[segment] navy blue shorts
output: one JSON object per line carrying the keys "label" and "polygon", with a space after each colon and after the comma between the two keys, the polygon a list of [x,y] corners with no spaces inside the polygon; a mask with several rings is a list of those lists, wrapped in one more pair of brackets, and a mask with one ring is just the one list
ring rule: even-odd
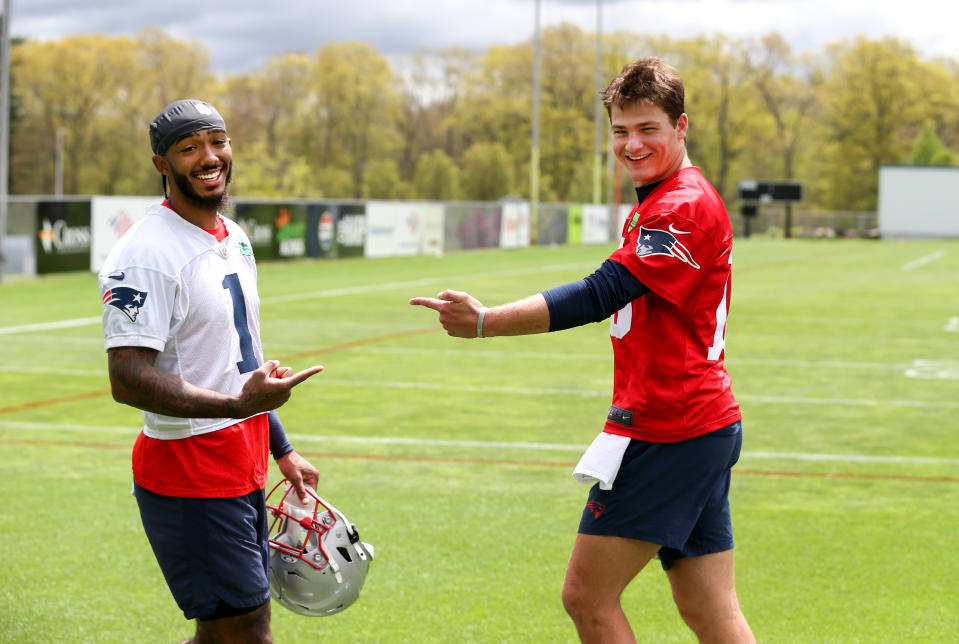
{"label": "navy blue shorts", "polygon": [[677,559],[725,551],[734,548],[728,496],[732,467],[738,460],[742,442],[741,422],[736,423],[696,438],[672,443],[655,443],[631,440],[624,455],[621,467],[611,490],[600,490],[598,483],[591,488],[578,531],[584,534],[615,536],[646,541],[662,546],[659,555],[663,569],[668,570]]}
{"label": "navy blue shorts", "polygon": [[159,495],[134,484],[134,491],[145,531],[165,579],[178,605],[187,619],[208,619],[247,612],[269,601],[269,550],[268,541],[269,519],[262,490],[234,498],[184,498]]}

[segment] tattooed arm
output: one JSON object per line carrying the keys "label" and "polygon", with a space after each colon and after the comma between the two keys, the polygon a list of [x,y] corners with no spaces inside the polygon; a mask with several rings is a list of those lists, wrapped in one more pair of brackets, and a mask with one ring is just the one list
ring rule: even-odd
{"label": "tattooed arm", "polygon": [[280,407],[289,399],[292,387],[321,370],[319,365],[294,374],[289,367],[281,367],[277,360],[268,360],[252,373],[239,394],[231,395],[196,386],[172,374],[162,371],[154,366],[157,351],[141,347],[120,347],[108,349],[108,366],[113,397],[117,401],[139,409],[174,417],[217,418],[243,418]]}

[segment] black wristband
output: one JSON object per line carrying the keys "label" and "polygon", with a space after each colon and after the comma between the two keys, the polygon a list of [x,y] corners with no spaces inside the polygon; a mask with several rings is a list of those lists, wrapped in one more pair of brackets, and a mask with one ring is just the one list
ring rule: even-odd
{"label": "black wristband", "polygon": [[278,459],[292,451],[293,448],[286,436],[284,428],[275,411],[268,411],[269,437],[269,447],[274,460]]}

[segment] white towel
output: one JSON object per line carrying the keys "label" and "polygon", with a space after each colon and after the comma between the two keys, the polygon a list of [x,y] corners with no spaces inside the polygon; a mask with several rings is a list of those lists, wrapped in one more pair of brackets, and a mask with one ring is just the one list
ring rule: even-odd
{"label": "white towel", "polygon": [[573,478],[581,483],[588,484],[598,482],[601,490],[610,490],[619,471],[624,453],[631,439],[628,437],[604,432],[600,432],[587,449],[574,469]]}

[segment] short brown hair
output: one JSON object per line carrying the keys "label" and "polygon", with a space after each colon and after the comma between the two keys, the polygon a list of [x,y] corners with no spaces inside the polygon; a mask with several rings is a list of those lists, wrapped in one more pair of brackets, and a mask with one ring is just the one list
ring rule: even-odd
{"label": "short brown hair", "polygon": [[620,108],[635,102],[647,101],[662,109],[674,124],[684,112],[684,86],[681,78],[676,70],[658,57],[647,57],[635,61],[626,66],[609,84],[601,94],[602,102],[611,116],[611,106],[615,105]]}

